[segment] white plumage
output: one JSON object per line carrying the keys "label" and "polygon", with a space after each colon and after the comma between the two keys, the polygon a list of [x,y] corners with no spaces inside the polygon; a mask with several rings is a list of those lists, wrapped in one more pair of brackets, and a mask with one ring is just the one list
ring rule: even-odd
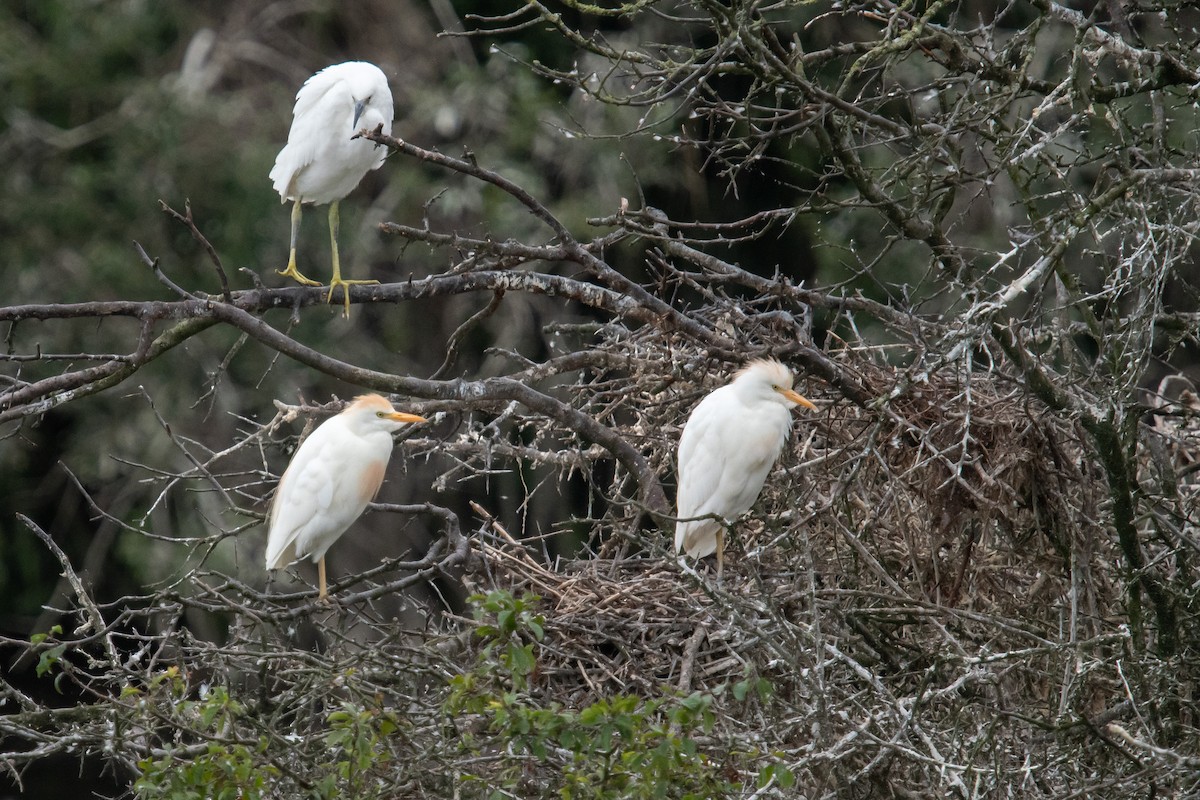
{"label": "white plumage", "polygon": [[340,414],[324,422],[305,439],[295,453],[276,490],[269,517],[266,569],[280,569],[307,556],[319,567],[320,598],[327,596],[324,557],[329,548],[361,514],[381,485],[393,447],[391,433],[406,424],[425,421],[421,417],[395,411],[387,400],[377,395],[365,395],[358,398]]}
{"label": "white plumage", "polygon": [[269,176],[282,202],[293,201],[290,254],[287,268],[279,273],[308,285],[321,285],[300,274],[296,267],[296,250],[302,203],[331,204],[329,214],[333,267],[329,298],[336,286],[342,286],[347,316],[349,307],[348,284],[369,283],[374,281],[346,281],[341,278],[337,239],[339,201],[353,190],[368,171],[378,169],[384,161],[386,150],[367,140],[352,138],[362,129],[375,129],[382,124],[384,133],[390,134],[394,110],[392,97],[385,74],[373,64],[355,61],[330,66],[310,77],[297,93],[287,144],[278,155]]}
{"label": "white plumage", "polygon": [[365,62],[347,62],[328,67],[311,76],[297,93],[287,144],[278,155],[270,177],[283,202],[290,200],[323,205],[338,200],[353,190],[368,171],[380,168],[387,151],[368,141],[351,138],[361,129],[373,129],[382,123],[384,132],[390,134],[394,110],[392,97],[385,74],[375,65]]}
{"label": "white plumage", "polygon": [[791,430],[791,409],[799,404],[814,410],[813,404],[793,390],[793,374],[777,360],[755,360],[738,372],[732,382],[710,393],[693,410],[682,432],[678,452],[678,482],[675,548],[697,559],[716,553],[718,574],[722,571],[725,527],[718,519],[688,519],[712,514],[730,523],[748,511],[754,503]]}

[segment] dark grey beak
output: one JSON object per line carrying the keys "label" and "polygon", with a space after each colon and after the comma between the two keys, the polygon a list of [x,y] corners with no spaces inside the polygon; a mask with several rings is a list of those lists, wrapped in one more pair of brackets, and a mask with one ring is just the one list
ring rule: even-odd
{"label": "dark grey beak", "polygon": [[365,108],[366,101],[356,101],[354,108],[354,115],[352,124],[352,128],[357,131],[358,127],[358,122]]}

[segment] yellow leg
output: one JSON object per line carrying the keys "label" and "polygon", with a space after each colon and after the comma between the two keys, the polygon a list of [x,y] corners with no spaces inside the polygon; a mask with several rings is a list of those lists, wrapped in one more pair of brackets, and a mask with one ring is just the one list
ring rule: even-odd
{"label": "yellow leg", "polygon": [[285,270],[277,272],[278,274],[289,277],[302,284],[312,286],[317,286],[321,284],[302,275],[297,269],[296,261],[298,234],[302,213],[300,200],[295,200],[291,216],[291,228],[289,261]]}
{"label": "yellow leg", "polygon": [[326,578],[326,568],[324,556],[322,556],[318,563],[319,591],[318,599],[321,601],[327,601],[328,596]]}
{"label": "yellow leg", "polygon": [[340,262],[338,246],[339,214],[339,201],[334,201],[331,205],[329,213],[329,226],[331,239],[333,275],[330,286],[327,302],[331,302],[335,288],[340,286],[342,290],[344,303],[344,312],[343,317],[348,319],[350,306],[349,286],[356,284],[377,284],[378,280],[342,280],[340,272]]}

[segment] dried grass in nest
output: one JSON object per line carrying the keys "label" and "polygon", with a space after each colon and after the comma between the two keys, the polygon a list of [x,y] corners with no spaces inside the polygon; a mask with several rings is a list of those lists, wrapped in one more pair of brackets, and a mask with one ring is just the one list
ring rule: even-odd
{"label": "dried grass in nest", "polygon": [[545,568],[516,543],[496,545],[480,543],[481,554],[489,562],[494,588],[503,588],[517,595],[528,592],[541,596],[547,634],[538,671],[539,685],[566,705],[579,706],[616,693],[656,696],[675,689],[685,692],[742,677],[747,641],[754,636],[741,637],[724,630],[713,633],[714,602],[699,582],[688,577],[673,558],[592,559],[564,563],[557,572]]}

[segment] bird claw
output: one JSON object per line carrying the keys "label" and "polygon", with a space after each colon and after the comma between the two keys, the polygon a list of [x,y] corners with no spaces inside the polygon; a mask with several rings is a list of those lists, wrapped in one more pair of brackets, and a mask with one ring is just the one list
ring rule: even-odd
{"label": "bird claw", "polygon": [[290,277],[298,283],[308,286],[319,286],[323,285],[319,281],[315,281],[308,278],[300,273],[293,263],[284,270],[277,270],[277,274],[286,277]]}
{"label": "bird claw", "polygon": [[379,280],[346,280],[339,278],[331,280],[327,297],[327,303],[332,303],[333,295],[336,288],[341,286],[344,306],[343,318],[349,319],[350,301],[349,286],[356,285],[378,284]]}

